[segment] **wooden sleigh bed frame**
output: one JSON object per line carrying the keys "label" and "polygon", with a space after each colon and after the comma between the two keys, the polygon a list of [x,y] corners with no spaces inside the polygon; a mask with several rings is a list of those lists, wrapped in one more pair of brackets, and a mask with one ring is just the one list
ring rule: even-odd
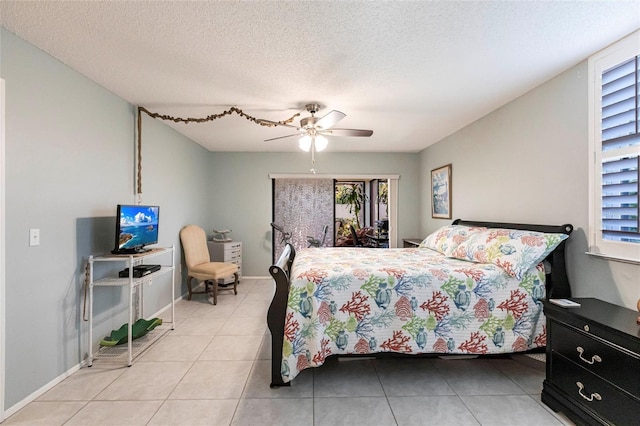
{"label": "wooden sleigh bed frame", "polygon": [[[283,363],[283,348],[285,328],[285,321],[291,282],[290,274],[297,253],[291,244],[287,244],[275,264],[270,267],[270,273],[276,282],[276,288],[274,296],[268,311],[267,319],[272,338],[272,374],[271,387],[289,386],[291,382],[284,382],[281,371]],[[566,240],[563,240],[545,259],[545,263],[549,263],[545,269],[545,278],[546,298],[566,298],[571,296],[571,291],[566,271],[565,246]],[[495,228],[570,235],[574,226],[567,224],[558,226],[491,222],[471,221],[457,219],[451,224],[473,227]],[[390,352],[373,352],[367,356],[390,355]],[[420,356],[420,354],[404,354],[401,356]],[[385,250],[372,248],[366,250]],[[357,356],[357,354],[350,354],[346,356]]]}

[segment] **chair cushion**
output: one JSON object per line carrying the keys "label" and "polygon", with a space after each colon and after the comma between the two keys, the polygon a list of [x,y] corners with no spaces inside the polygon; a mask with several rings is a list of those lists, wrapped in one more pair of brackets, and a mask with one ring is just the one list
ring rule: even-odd
{"label": "chair cushion", "polygon": [[207,262],[209,263],[204,263],[191,267],[189,270],[190,275],[197,279],[207,280],[211,279],[212,280],[229,277],[238,271],[238,266],[235,264],[223,262]]}

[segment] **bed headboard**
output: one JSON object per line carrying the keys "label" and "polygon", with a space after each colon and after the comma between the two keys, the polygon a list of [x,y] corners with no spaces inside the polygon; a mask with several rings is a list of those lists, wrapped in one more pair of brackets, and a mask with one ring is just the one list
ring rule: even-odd
{"label": "bed headboard", "polygon": [[[564,298],[571,297],[571,291],[566,269],[565,250],[566,240],[563,240],[554,251],[549,254],[545,260],[551,265],[551,270],[546,277],[546,290],[547,298]],[[521,230],[527,230],[548,233],[562,233],[570,235],[574,228],[571,224],[557,225],[542,225],[492,222],[472,221],[457,219],[453,221],[453,225],[460,225],[493,228],[501,228]]]}

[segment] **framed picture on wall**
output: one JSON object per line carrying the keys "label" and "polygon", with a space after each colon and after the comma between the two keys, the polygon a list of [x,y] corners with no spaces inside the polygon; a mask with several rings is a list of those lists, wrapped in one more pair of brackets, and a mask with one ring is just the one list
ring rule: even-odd
{"label": "framed picture on wall", "polygon": [[431,171],[432,218],[440,218],[451,219],[452,217],[451,211],[452,207],[451,199],[451,185],[452,167],[450,164],[438,168]]}

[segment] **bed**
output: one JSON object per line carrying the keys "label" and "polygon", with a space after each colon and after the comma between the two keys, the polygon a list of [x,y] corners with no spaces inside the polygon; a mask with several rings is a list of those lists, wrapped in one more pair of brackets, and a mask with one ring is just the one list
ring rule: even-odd
{"label": "bed", "polygon": [[426,237],[418,248],[389,249],[332,247],[303,249],[298,252],[289,243],[270,270],[277,285],[268,313],[268,324],[272,338],[272,387],[286,386],[304,369],[321,366],[328,356],[366,356],[396,354],[416,356],[425,355],[488,355],[531,351],[546,346],[546,326],[541,301],[545,298],[565,298],[571,296],[565,263],[565,242],[574,228],[570,225],[557,226],[468,221],[459,219]]}

